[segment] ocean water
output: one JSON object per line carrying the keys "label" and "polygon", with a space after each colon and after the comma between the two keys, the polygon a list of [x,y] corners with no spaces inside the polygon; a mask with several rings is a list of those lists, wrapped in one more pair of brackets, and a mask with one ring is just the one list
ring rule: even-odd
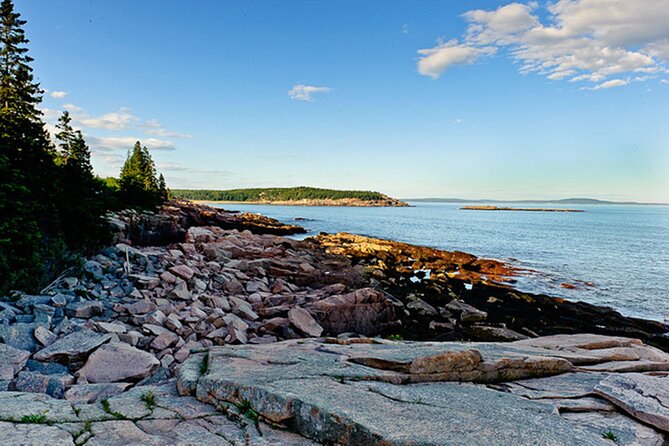
{"label": "ocean water", "polygon": [[[626,315],[661,320],[669,317],[669,206],[597,205],[568,206],[586,211],[581,213],[522,212],[508,211],[461,211],[462,204],[416,202],[405,208],[314,207],[234,204],[218,205],[227,209],[259,213],[287,223],[302,225],[312,235],[322,232],[348,232],[450,250],[460,250],[482,257],[498,259],[535,272],[519,278],[515,287],[523,291],[541,293],[613,307]],[[562,283],[576,284],[576,289],[563,289]]]}

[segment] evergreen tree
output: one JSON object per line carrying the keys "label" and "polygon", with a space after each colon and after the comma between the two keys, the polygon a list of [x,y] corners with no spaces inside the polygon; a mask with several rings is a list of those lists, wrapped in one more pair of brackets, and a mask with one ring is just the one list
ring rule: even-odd
{"label": "evergreen tree", "polygon": [[164,200],[168,200],[170,194],[168,189],[166,183],[165,179],[162,173],[159,175],[158,182],[158,187],[160,194],[161,198]]}
{"label": "evergreen tree", "polygon": [[121,202],[125,205],[136,207],[147,208],[155,207],[163,202],[166,199],[159,185],[159,180],[156,176],[156,170],[154,162],[147,147],[142,147],[139,141],[135,143],[132,150],[128,152],[127,158],[122,168],[119,180],[119,194],[121,198]]}
{"label": "evergreen tree", "polygon": [[22,28],[25,23],[15,11],[11,0],[3,0],[0,6],[0,216],[0,291],[15,287],[26,288],[36,287],[46,274],[56,268],[57,252],[62,250],[58,228],[58,216],[54,205],[56,192],[53,187],[55,172],[52,148],[37,106],[41,101],[42,92],[38,83],[34,81],[30,64],[33,60],[27,53],[27,40]]}
{"label": "evergreen tree", "polygon": [[107,240],[109,236],[107,226],[104,217],[106,210],[106,203],[101,199],[103,184],[94,177],[90,157],[90,151],[80,131],[75,131],[71,125],[71,118],[68,112],[64,112],[59,119],[56,137],[59,143],[55,161],[59,167],[58,184],[62,198],[59,206],[61,215],[62,229],[66,243],[70,248],[80,252],[90,252]]}

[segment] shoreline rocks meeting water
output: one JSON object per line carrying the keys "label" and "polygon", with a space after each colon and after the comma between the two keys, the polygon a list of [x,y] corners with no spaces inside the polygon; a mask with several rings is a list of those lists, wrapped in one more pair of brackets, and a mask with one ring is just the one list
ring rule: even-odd
{"label": "shoreline rocks meeting water", "polygon": [[[611,309],[513,290],[512,283],[520,268],[475,256],[348,234],[323,234],[300,241],[285,236],[305,232],[302,228],[252,214],[239,214],[182,201],[169,203],[156,213],[125,211],[109,216],[118,242],[85,262],[80,273],[65,274],[38,295],[15,294],[0,302],[0,421],[1,444],[365,444],[412,445],[465,444],[488,439],[487,444],[531,444],[531,438],[546,438],[545,444],[571,444],[570,439],[583,438],[582,444],[613,444],[604,434],[619,438],[618,444],[661,444],[669,426],[666,382],[669,365],[667,324],[626,317]],[[458,413],[458,423],[445,425],[434,418]],[[505,406],[522,418],[501,414]],[[537,425],[522,420],[537,413]]]}

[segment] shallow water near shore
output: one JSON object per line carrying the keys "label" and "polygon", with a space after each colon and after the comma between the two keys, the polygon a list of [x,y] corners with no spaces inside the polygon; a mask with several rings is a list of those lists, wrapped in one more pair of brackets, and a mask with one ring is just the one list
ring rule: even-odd
{"label": "shallow water near shore", "polygon": [[[289,223],[302,225],[312,235],[322,232],[348,232],[444,249],[465,251],[482,257],[499,259],[536,272],[519,278],[515,287],[528,292],[541,293],[613,307],[626,315],[663,320],[669,311],[669,206],[597,205],[577,206],[586,213],[464,211],[461,204],[419,202],[408,208],[322,207],[229,204],[213,206],[258,213]],[[563,283],[574,284],[576,289],[564,289]]]}

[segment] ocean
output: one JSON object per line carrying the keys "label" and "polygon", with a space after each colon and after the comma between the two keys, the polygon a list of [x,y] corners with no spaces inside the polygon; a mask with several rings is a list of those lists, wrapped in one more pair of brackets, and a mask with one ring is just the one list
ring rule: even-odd
{"label": "ocean", "polygon": [[[603,205],[569,205],[564,208],[584,209],[583,213],[500,211],[469,211],[459,209],[465,204],[410,202],[411,208],[319,207],[233,204],[214,205],[228,209],[259,213],[287,223],[302,225],[310,234],[346,232],[428,246],[451,251],[458,250],[482,257],[497,259],[533,271],[519,278],[514,287],[527,292],[540,293],[612,307],[625,315],[661,320],[669,317],[669,206]],[[574,289],[563,288],[563,282],[575,285]],[[494,203],[499,206],[519,206],[514,204]],[[523,205],[522,207],[543,207],[539,205]]]}

